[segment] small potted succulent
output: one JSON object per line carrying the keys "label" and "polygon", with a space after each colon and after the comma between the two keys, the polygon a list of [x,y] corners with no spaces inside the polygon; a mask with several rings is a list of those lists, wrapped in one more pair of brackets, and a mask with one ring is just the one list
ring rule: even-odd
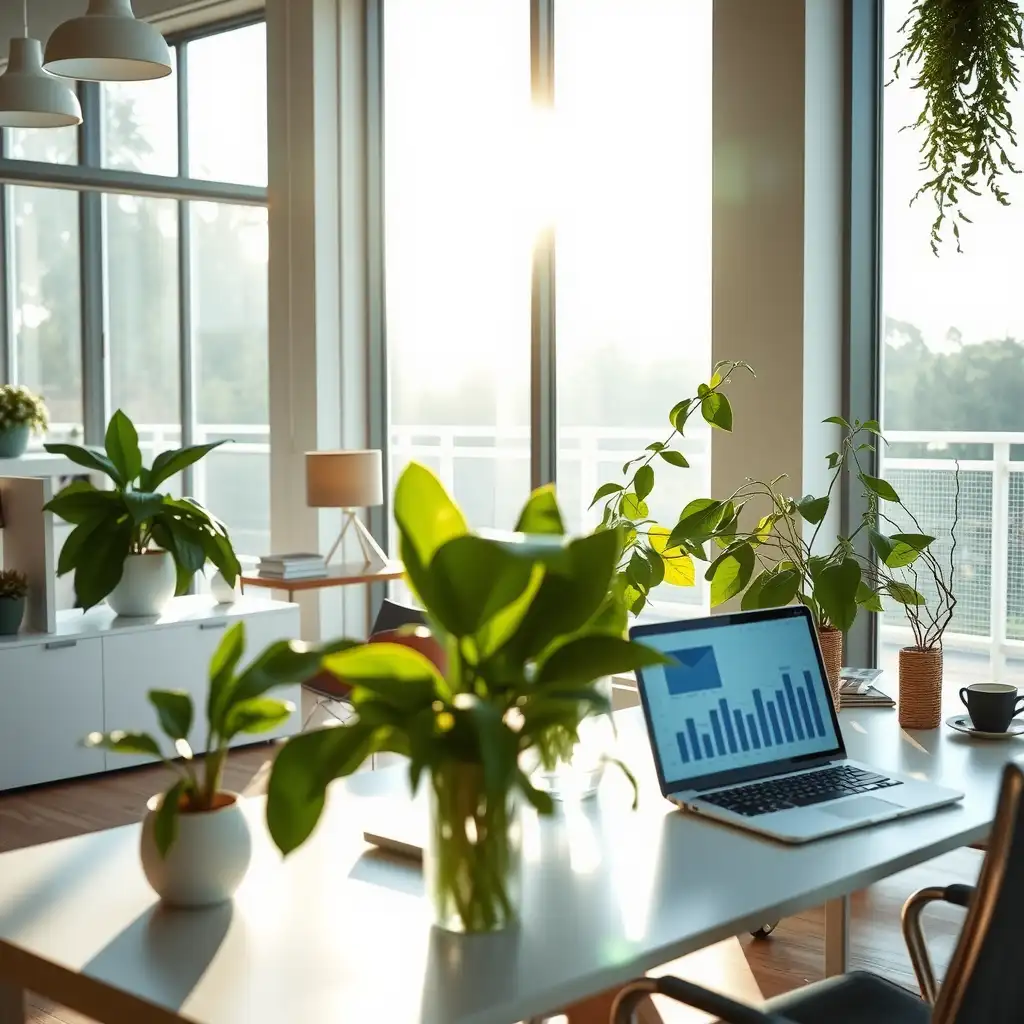
{"label": "small potted succulent", "polygon": [[122,754],[158,757],[175,773],[170,789],[149,799],[141,836],[140,855],[146,879],[166,904],[187,907],[205,906],[229,900],[244,877],[251,857],[251,834],[237,794],[222,789],[222,777],[230,742],[239,734],[261,734],[282,725],[294,711],[293,704],[265,696],[272,687],[304,681],[313,674],[324,656],[335,648],[308,646],[296,641],[279,641],[266,648],[242,672],[235,672],[245,649],[245,626],[241,621],[228,630],[212,658],[209,669],[209,691],[203,740],[207,747],[205,755],[196,755],[189,740],[195,717],[192,699],[187,692],[154,690],[148,694],[163,732],[171,742],[173,754],[165,754],[156,738],[146,732],[93,732],[82,741],[85,746]]}
{"label": "small potted succulent", "polygon": [[0,636],[11,636],[17,634],[20,628],[24,614],[26,596],[28,591],[27,577],[17,570],[0,570]]}
{"label": "small potted succulent", "polygon": [[31,432],[44,433],[49,425],[48,411],[42,399],[27,388],[17,385],[0,385],[0,458],[18,458],[26,451]]}

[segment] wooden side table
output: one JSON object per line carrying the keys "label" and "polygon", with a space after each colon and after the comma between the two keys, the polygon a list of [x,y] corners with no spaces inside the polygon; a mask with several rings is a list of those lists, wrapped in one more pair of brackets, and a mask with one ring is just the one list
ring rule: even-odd
{"label": "wooden side table", "polygon": [[242,593],[248,587],[285,591],[289,601],[294,601],[294,593],[326,588],[362,584],[371,584],[401,578],[405,570],[401,561],[390,561],[383,569],[369,569],[358,563],[337,564],[329,565],[325,575],[313,577],[285,579],[257,574],[244,574],[240,576]]}

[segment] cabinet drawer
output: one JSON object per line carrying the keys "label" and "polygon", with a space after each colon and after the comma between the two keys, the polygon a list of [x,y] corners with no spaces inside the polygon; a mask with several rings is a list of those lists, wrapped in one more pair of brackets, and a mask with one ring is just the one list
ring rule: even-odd
{"label": "cabinet drawer", "polygon": [[84,749],[78,744],[90,732],[104,729],[102,659],[100,639],[66,640],[55,638],[47,643],[0,650],[0,790],[52,781],[104,771],[105,757],[102,751]]}

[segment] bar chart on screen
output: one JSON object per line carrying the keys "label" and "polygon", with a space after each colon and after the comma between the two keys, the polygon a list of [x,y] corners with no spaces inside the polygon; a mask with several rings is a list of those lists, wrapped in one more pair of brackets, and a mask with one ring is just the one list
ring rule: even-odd
{"label": "bar chart on screen", "polygon": [[[826,735],[826,725],[816,697],[816,690],[811,672],[803,671],[803,681],[794,683],[791,672],[783,670],[780,674],[779,687],[764,693],[761,686],[750,690],[750,701],[736,706],[724,697],[714,699],[702,709],[707,715],[706,724],[693,716],[687,716],[676,736],[680,758],[684,764],[823,739]],[[691,685],[683,690],[675,686],[669,677],[669,689],[672,694],[693,694],[700,691],[693,685],[693,675],[701,674],[706,682],[711,682],[711,672],[704,665],[698,673],[687,673]],[[705,692],[721,688],[720,680],[716,685],[701,687]]]}

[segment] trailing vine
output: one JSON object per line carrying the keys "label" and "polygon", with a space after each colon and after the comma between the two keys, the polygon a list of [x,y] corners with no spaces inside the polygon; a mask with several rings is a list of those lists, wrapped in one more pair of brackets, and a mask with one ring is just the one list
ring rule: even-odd
{"label": "trailing vine", "polygon": [[1003,172],[1020,173],[1007,152],[1017,143],[1010,108],[1010,94],[1018,84],[1017,52],[1024,49],[1024,15],[1016,0],[916,0],[901,29],[906,41],[895,56],[894,77],[898,78],[903,70],[917,69],[913,87],[924,92],[924,106],[915,123],[904,127],[924,129],[921,169],[931,174],[910,201],[931,193],[937,209],[930,233],[931,248],[937,256],[947,215],[953,215],[952,233],[960,253],[960,224],[971,220],[960,208],[961,190],[978,197],[986,187],[1000,204],[1009,206],[1009,196],[998,180]]}

